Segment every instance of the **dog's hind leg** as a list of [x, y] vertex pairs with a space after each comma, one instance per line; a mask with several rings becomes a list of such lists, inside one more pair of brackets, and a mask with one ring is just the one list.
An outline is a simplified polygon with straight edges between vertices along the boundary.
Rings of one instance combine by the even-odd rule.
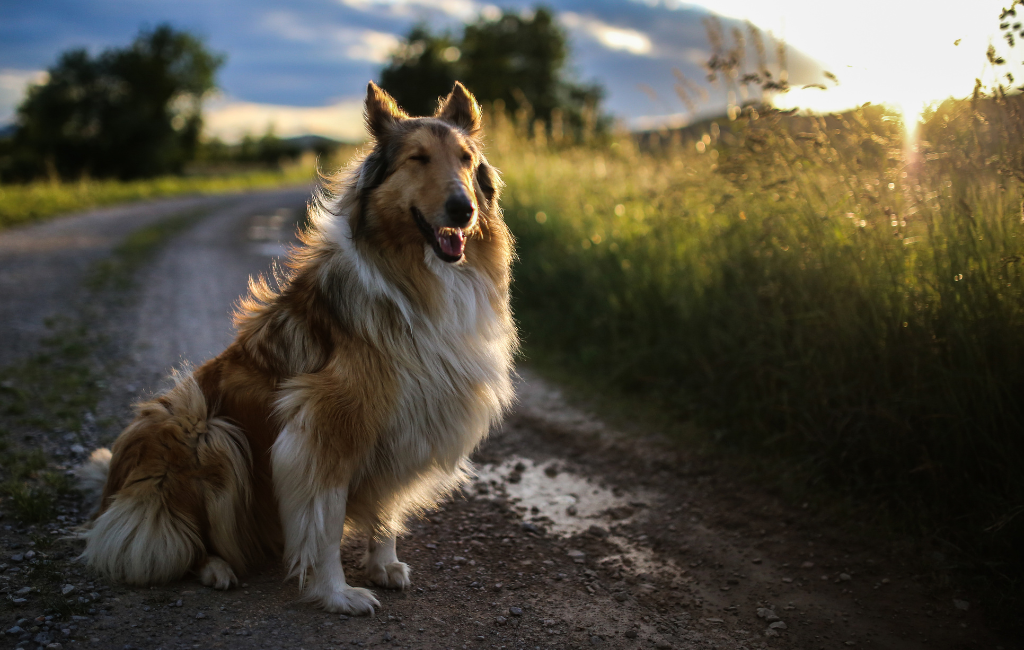
[[380, 604], [370, 590], [348, 586], [341, 562], [340, 546], [343, 535], [348, 491], [344, 486], [326, 488], [318, 483], [313, 466], [316, 456], [306, 448], [306, 440], [286, 427], [272, 447], [272, 459], [274, 486], [278, 498], [285, 539], [285, 560], [290, 576], [298, 576], [301, 589], [305, 589], [304, 600], [311, 601], [331, 612], [353, 615], [371, 615]]
[[396, 539], [393, 534], [389, 534], [385, 537], [381, 538], [371, 534], [368, 544], [368, 554], [366, 564], [367, 573], [370, 581], [381, 587], [404, 590], [410, 586], [410, 570], [407, 564], [398, 560], [396, 549]]
[[238, 584], [238, 580], [232, 568], [226, 561], [219, 557], [214, 555], [209, 555], [199, 573], [200, 580], [205, 586], [220, 590], [226, 590]]
[[99, 453], [82, 472], [87, 485], [107, 473], [100, 511], [79, 535], [87, 542], [81, 557], [89, 566], [111, 579], [134, 585], [158, 584], [178, 579], [197, 566], [204, 566], [209, 553], [224, 557], [236, 571], [246, 568], [245, 538], [249, 528], [238, 524], [248, 522], [250, 450], [241, 429], [222, 419], [210, 416], [204, 396], [192, 375], [179, 373], [176, 385], [164, 394], [137, 407], [137, 416], [115, 443], [111, 454]]

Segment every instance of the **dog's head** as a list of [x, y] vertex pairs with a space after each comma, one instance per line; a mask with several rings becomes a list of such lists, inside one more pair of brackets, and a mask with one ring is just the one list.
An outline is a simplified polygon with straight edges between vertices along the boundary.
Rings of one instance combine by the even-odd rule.
[[394, 250], [421, 251], [426, 243], [443, 262], [457, 264], [465, 260], [475, 241], [485, 239], [489, 221], [498, 218], [497, 191], [500, 181], [481, 153], [481, 110], [474, 97], [458, 81], [450, 94], [442, 100], [434, 116], [414, 118], [404, 113], [386, 92], [371, 82], [368, 87], [365, 109], [367, 127], [374, 140], [373, 148], [363, 162], [357, 183], [361, 207], [353, 225], [353, 237], [375, 243], [376, 247]]

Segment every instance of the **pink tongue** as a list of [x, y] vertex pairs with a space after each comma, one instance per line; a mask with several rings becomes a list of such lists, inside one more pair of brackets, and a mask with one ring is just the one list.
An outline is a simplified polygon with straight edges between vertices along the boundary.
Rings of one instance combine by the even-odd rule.
[[464, 237], [462, 231], [457, 231], [451, 234], [447, 234], [437, 233], [437, 240], [442, 251], [447, 255], [458, 257], [463, 254], [464, 244]]

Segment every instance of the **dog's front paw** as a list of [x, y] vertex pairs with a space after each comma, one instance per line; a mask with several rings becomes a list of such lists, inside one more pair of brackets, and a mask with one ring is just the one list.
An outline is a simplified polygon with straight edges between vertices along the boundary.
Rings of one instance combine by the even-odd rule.
[[410, 570], [407, 564], [403, 562], [396, 561], [388, 564], [381, 564], [369, 567], [369, 580], [376, 585], [387, 588], [403, 590], [407, 589], [411, 585], [410, 576]]
[[238, 580], [233, 570], [229, 564], [221, 558], [216, 556], [209, 556], [206, 563], [200, 571], [200, 579], [203, 585], [220, 590], [226, 590], [237, 584]]
[[317, 603], [324, 609], [333, 613], [340, 613], [353, 616], [374, 615], [374, 608], [381, 606], [371, 590], [347, 586], [342, 589], [333, 591], [316, 599]]

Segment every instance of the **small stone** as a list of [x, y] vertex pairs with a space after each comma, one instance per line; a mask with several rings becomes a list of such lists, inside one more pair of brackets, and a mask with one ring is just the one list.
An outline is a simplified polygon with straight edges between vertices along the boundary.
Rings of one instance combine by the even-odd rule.
[[596, 636], [591, 636], [590, 641], [591, 645], [599, 645], [603, 643], [603, 639], [599, 636], [594, 635]]
[[517, 617], [522, 616], [522, 609], [518, 607], [514, 606], [513, 606], [509, 608], [509, 612], [512, 616], [516, 616]]
[[769, 608], [758, 608], [756, 611], [758, 617], [767, 620], [768, 622], [781, 620], [779, 618], [773, 610]]
[[197, 619], [204, 619], [206, 618], [206, 614], [203, 612], [198, 612], [195, 617]]
[[627, 630], [624, 635], [626, 638], [631, 639], [636, 639], [638, 635], [638, 633], [634, 630]]
[[50, 643], [45, 646], [46, 650], [62, 650], [63, 648], [62, 644], [55, 642], [51, 643]]
[[577, 559], [581, 559], [585, 557], [586, 553], [580, 550], [572, 549], [567, 552], [567, 554], [570, 558]]
[[521, 473], [526, 471], [526, 466], [523, 462], [519, 461], [521, 462], [517, 462], [514, 468], [515, 471]]
[[180, 599], [178, 599], [175, 604], [176, 607], [182, 607], [183, 603], [184, 602]]
[[510, 473], [506, 479], [507, 483], [516, 484], [520, 483], [522, 478], [521, 473], [515, 471]]
[[815, 566], [814, 562], [808, 561], [806, 561], [801, 564], [801, 568], [806, 569], [811, 569]]
[[613, 595], [614, 599], [619, 602], [625, 602], [628, 598], [628, 594], [624, 592], [618, 592]]
[[28, 586], [22, 588], [15, 592], [17, 596], [23, 596], [28, 594], [32, 592], [33, 588]]
[[65, 584], [61, 590], [62, 596], [66, 596], [70, 594], [75, 590], [75, 586], [70, 584]]
[[851, 575], [846, 573], [841, 573], [839, 576], [839, 580], [844, 582], [849, 581], [852, 579]]
[[671, 643], [665, 639], [660, 639], [655, 642], [655, 647], [661, 650], [671, 649], [672, 647]]
[[779, 620], [779, 621], [772, 622], [769, 626], [769, 628], [776, 629], [783, 629], [783, 630], [787, 629], [787, 624], [783, 621]]
[[575, 516], [578, 514], [578, 510], [576, 506], [575, 505], [571, 505], [566, 508], [566, 513], [571, 516]]
[[762, 558], [755, 558], [751, 560], [753, 564], [758, 565], [762, 563]]
[[16, 625], [6, 630], [6, 634], [11, 635], [15, 635], [23, 633], [23, 628], [17, 625]]
[[11, 560], [15, 562], [22, 562], [24, 559], [24, 554], [18, 553], [20, 554], [15, 554], [11, 556], [10, 557]]
[[70, 449], [73, 453], [80, 454], [84, 454], [86, 450], [81, 444], [75, 444], [70, 447]]
[[542, 535], [542, 530], [532, 523], [528, 522], [522, 522], [521, 527], [524, 532], [531, 533], [537, 535]]
[[778, 631], [774, 629], [770, 628], [767, 628], [764, 632], [764, 636], [769, 637], [779, 637], [780, 635]]
[[342, 614], [340, 615], [339, 616], [339, 620], [342, 621], [347, 621], [349, 618], [349, 616]]
[[462, 556], [455, 556], [452, 558], [454, 563], [465, 563], [467, 560], [467, 558]]
[[28, 550], [24, 555], [25, 559], [32, 560], [36, 555], [35, 551], [31, 550]]
[[507, 621], [506, 617], [502, 616], [497, 616], [495, 619], [495, 624], [500, 625], [505, 625]]
[[390, 632], [385, 632], [383, 636], [383, 641], [388, 642], [390, 642], [392, 639]]
[[548, 465], [544, 470], [545, 475], [551, 478], [555, 478], [558, 474], [558, 468], [554, 465]]
[[602, 539], [608, 536], [608, 530], [598, 525], [591, 525], [588, 529], [588, 534]]

